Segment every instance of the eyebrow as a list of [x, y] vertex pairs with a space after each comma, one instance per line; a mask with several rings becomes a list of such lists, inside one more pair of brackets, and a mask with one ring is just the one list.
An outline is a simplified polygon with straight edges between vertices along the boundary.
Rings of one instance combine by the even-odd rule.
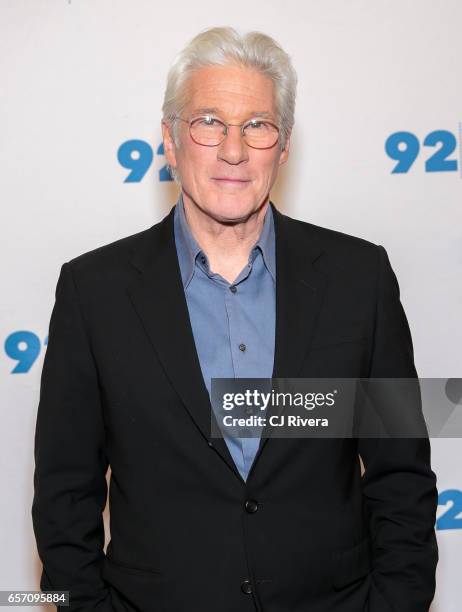
[[[218, 108], [214, 107], [200, 107], [202, 108], [197, 108], [192, 111], [192, 115], [201, 114], [211, 114], [222, 115], [222, 112]], [[259, 117], [271, 118], [273, 117], [272, 113], [265, 111], [253, 111], [247, 114], [252, 117], [258, 116]]]

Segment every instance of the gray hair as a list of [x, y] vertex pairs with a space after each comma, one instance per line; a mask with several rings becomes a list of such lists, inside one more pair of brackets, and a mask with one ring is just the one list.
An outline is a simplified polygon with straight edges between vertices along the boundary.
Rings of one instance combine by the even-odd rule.
[[[289, 56], [275, 40], [268, 35], [255, 31], [242, 35], [230, 27], [214, 27], [206, 30], [196, 35], [177, 56], [168, 73], [167, 82], [162, 109], [164, 122], [171, 126], [173, 139], [177, 147], [179, 143], [175, 118], [180, 115], [188, 102], [187, 81], [195, 71], [205, 67], [235, 64], [255, 69], [272, 80], [275, 93], [275, 107], [277, 119], [281, 127], [279, 141], [281, 150], [285, 148], [286, 142], [294, 123], [294, 117], [297, 77]], [[170, 167], [170, 171], [177, 180], [175, 169]]]

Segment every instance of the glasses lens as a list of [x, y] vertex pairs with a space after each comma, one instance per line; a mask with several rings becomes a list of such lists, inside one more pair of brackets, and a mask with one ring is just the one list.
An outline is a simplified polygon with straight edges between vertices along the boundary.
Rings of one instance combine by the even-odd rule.
[[191, 124], [190, 129], [191, 136], [196, 143], [208, 146], [216, 146], [222, 141], [226, 132], [226, 126], [220, 120], [207, 116], [206, 116], [195, 119]]
[[277, 127], [271, 123], [265, 121], [253, 120], [244, 127], [244, 133], [245, 139], [248, 145], [255, 148], [268, 148], [272, 146], [277, 142], [279, 135], [279, 131]]

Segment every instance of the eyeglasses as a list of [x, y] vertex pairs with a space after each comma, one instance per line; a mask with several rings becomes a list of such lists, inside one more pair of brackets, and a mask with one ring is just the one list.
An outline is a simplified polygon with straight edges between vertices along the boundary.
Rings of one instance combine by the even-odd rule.
[[241, 124], [233, 124], [227, 123], [210, 115], [205, 115], [187, 120], [177, 116], [176, 118], [188, 124], [191, 138], [197, 144], [205, 146], [218, 146], [223, 142], [228, 133], [229, 126], [236, 126], [241, 128], [241, 135], [248, 146], [258, 149], [265, 149], [273, 147], [277, 142], [279, 138], [279, 129], [276, 125], [269, 121], [260, 119], [251, 119]]

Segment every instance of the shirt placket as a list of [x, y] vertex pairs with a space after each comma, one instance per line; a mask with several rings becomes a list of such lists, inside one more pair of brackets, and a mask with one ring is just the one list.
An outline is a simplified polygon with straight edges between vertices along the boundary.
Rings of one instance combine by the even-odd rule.
[[[240, 274], [233, 284], [227, 287], [225, 295], [225, 303], [228, 319], [229, 333], [234, 374], [235, 378], [245, 378], [249, 377], [248, 367], [246, 357], [246, 352], [254, 347], [247, 347], [247, 340], [243, 335], [241, 322], [242, 320], [239, 297], [245, 283], [252, 270], [253, 262], [257, 254], [253, 252], [247, 265]], [[246, 473], [249, 471], [260, 442], [259, 438], [239, 437], [242, 453], [242, 457]], [[250, 409], [248, 416], [253, 413]]]

